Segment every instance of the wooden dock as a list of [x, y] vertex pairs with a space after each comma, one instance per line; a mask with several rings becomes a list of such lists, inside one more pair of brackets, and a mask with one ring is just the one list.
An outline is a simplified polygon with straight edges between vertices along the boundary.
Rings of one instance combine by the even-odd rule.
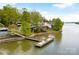
[[40, 42], [41, 40], [31, 37], [27, 37], [17, 33], [12, 33], [12, 35], [17, 35], [25, 39], [33, 41]]
[[37, 42], [41, 42], [41, 40], [33, 38], [30, 38], [26, 37], [27, 40], [36, 41]]
[[50, 36], [50, 38], [49, 36], [47, 40], [41, 40], [43, 41], [36, 43], [38, 44], [35, 44], [36, 47], [40, 47], [40, 48], [44, 46], [50, 42], [54, 40], [54, 36]]
[[[16, 35], [22, 37], [24, 39], [30, 40], [38, 42], [39, 43], [35, 44], [35, 46], [40, 47], [44, 46], [45, 45], [53, 40], [54, 40], [54, 36], [53, 35], [49, 35], [47, 40], [46, 38], [45, 40], [41, 38], [42, 39], [37, 38], [39, 39], [35, 38], [36, 37], [39, 35], [36, 35], [28, 37], [25, 36], [17, 33], [11, 33], [11, 35]], [[7, 40], [6, 38], [5, 42]], [[41, 35], [41, 34], [40, 33], [40, 35]], [[17, 40], [18, 40], [18, 39], [17, 38]]]

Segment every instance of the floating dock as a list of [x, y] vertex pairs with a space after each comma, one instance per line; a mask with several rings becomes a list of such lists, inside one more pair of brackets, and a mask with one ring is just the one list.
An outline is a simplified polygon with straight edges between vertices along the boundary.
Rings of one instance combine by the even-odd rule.
[[53, 36], [49, 36], [48, 39], [44, 40], [41, 40], [43, 41], [36, 43], [38, 44], [35, 44], [36, 47], [40, 47], [40, 48], [44, 46], [50, 42], [54, 40], [55, 37]]

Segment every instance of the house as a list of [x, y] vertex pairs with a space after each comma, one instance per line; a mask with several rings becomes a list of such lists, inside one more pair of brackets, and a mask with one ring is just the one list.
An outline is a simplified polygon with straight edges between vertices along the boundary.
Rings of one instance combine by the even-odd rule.
[[47, 22], [43, 22], [42, 25], [42, 27], [46, 27], [50, 29], [52, 28], [51, 24]]
[[[31, 31], [34, 32], [40, 32], [40, 31], [44, 32], [48, 29], [51, 29], [52, 27], [51, 23], [49, 21], [45, 20], [44, 20], [40, 23], [38, 24], [40, 25], [34, 24], [36, 23], [31, 22]], [[21, 26], [21, 22], [18, 21], [17, 24], [18, 28], [19, 27]]]
[[40, 25], [37, 25], [33, 23], [31, 25], [31, 30], [34, 32], [38, 31], [39, 33], [39, 31], [44, 32], [48, 31], [46, 30], [48, 29], [52, 29], [53, 28], [52, 23], [46, 20], [44, 20], [40, 23], [38, 24]]

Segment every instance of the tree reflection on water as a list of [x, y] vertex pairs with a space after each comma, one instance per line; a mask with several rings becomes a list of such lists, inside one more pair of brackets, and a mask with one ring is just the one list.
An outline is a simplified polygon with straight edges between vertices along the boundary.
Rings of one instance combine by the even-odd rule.
[[30, 41], [25, 40], [23, 41], [16, 41], [12, 42], [4, 43], [0, 45], [0, 54], [18, 54], [19, 53], [20, 55], [20, 51], [22, 55], [25, 51], [26, 52], [32, 48], [32, 45]]
[[62, 32], [54, 32], [55, 40], [57, 43], [58, 44], [61, 42], [62, 38]]

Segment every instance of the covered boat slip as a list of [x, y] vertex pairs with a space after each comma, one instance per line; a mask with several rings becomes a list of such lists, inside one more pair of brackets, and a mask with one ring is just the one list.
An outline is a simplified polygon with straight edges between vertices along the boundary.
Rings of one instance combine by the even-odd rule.
[[4, 28], [0, 28], [0, 31], [8, 31], [8, 28], [2, 27]]

